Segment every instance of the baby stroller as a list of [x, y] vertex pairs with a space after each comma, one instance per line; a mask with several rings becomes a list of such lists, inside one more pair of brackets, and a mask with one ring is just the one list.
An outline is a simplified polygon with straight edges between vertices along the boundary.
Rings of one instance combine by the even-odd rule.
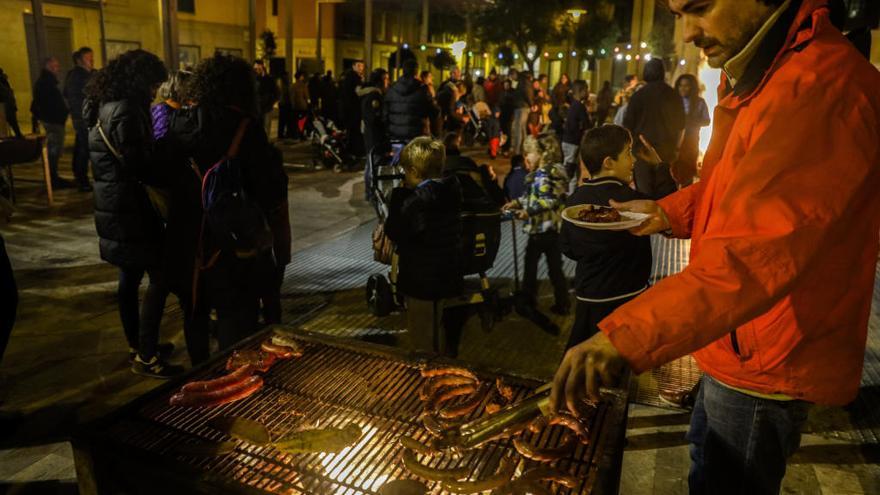
[[462, 137], [462, 144], [465, 146], [470, 147], [475, 144], [484, 145], [488, 144], [489, 140], [489, 136], [486, 130], [483, 122], [480, 118], [477, 109], [479, 103], [470, 107], [467, 112], [469, 117], [469, 120], [465, 126]]
[[312, 164], [315, 169], [330, 168], [337, 172], [342, 170], [350, 160], [346, 158], [345, 151], [347, 136], [345, 131], [337, 128], [330, 120], [311, 111], [302, 126], [312, 146], [313, 152]]
[[[367, 200], [373, 205], [380, 223], [383, 224], [389, 214], [389, 202], [392, 190], [402, 184], [405, 175], [402, 168], [398, 164], [397, 157], [402, 147], [407, 143], [397, 142], [390, 143], [386, 142], [370, 150], [367, 155], [365, 170], [365, 179]], [[396, 279], [397, 264], [396, 259], [396, 254], [392, 252], [389, 260], [387, 253], [384, 257], [377, 253], [374, 260], [392, 265], [388, 278], [383, 274], [374, 274], [368, 278], [366, 293], [367, 304], [372, 314], [378, 317], [386, 316], [396, 309], [402, 306], [393, 283]], [[374, 232], [373, 244], [375, 249], [382, 240], [377, 238], [378, 233]]]

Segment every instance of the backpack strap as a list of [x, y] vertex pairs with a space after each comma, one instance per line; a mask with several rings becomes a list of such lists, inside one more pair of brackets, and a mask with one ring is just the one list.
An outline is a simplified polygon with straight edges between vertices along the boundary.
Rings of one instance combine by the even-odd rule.
[[226, 158], [231, 159], [236, 157], [238, 153], [240, 146], [241, 142], [248, 127], [250, 120], [249, 118], [243, 118], [238, 127], [228, 150], [227, 149]]

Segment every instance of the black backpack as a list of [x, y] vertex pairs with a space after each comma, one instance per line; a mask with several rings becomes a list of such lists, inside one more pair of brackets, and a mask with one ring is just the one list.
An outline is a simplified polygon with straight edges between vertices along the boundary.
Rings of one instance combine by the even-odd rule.
[[241, 161], [237, 156], [240, 144], [251, 120], [245, 118], [240, 124], [226, 154], [204, 174], [202, 181], [202, 201], [205, 223], [212, 240], [218, 248], [232, 252], [241, 257], [248, 257], [272, 246], [272, 236], [264, 213], [255, 200], [245, 191], [242, 180]]

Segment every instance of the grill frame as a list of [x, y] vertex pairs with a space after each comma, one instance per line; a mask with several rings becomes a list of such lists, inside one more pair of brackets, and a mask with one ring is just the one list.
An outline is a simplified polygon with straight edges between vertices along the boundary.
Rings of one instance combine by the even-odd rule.
[[[207, 493], [264, 494], [268, 492], [237, 481], [231, 475], [218, 473], [216, 467], [235, 455], [207, 459], [198, 466], [210, 465], [207, 470], [176, 460], [175, 456], [131, 445], [128, 441], [139, 436], [148, 437], [158, 445], [165, 440], [175, 444], [188, 437], [205, 439], [206, 435], [183, 431], [187, 423], [180, 420], [187, 416], [192, 424], [206, 421], [206, 417], [239, 413], [238, 408], [247, 409], [250, 413], [261, 408], [268, 410], [276, 406], [277, 402], [255, 399], [206, 410], [191, 410], [188, 414], [180, 413], [172, 426], [145, 417], [145, 411], [153, 410], [173, 414], [166, 398], [183, 384], [195, 378], [199, 379], [223, 366], [231, 350], [179, 377], [166, 383], [108, 415], [84, 426], [71, 438], [81, 493], [155, 493], [158, 489], [177, 493]], [[625, 388], [607, 391], [603, 405], [593, 422], [591, 446], [577, 453], [591, 452], [582, 493], [617, 493], [620, 476], [628, 405]], [[534, 388], [542, 383], [534, 377], [512, 375], [501, 370], [476, 367], [458, 361], [355, 340], [339, 338], [283, 327], [308, 344], [366, 355], [366, 359], [379, 358], [408, 367], [427, 365], [467, 366], [483, 378], [500, 376], [514, 386]], [[397, 421], [402, 426], [381, 429], [381, 435], [391, 437], [408, 432], [406, 422], [417, 422], [406, 404], [419, 405], [418, 396], [398, 395], [397, 418], [388, 411], [396, 408], [378, 400], [369, 409], [341, 404], [339, 410], [350, 419], [360, 415], [386, 419], [389, 426]], [[498, 459], [512, 448], [508, 440], [474, 453], [481, 476], [492, 470]], [[381, 472], [379, 460], [397, 454], [397, 442], [387, 441], [366, 450], [366, 466]], [[267, 393], [279, 396], [286, 394], [305, 394], [301, 388], [287, 393], [278, 382], [290, 384], [293, 378], [285, 373], [278, 373], [267, 379]], [[419, 383], [398, 372], [398, 379], [388, 382], [387, 388], [398, 390], [416, 390]], [[242, 451], [244, 457], [258, 459], [251, 462], [254, 472], [266, 464], [260, 461], [260, 447], [238, 445], [236, 452]], [[236, 348], [253, 348], [272, 332], [271, 327], [244, 341]], [[332, 493], [375, 493], [351, 487], [350, 490], [335, 489]], [[338, 369], [330, 363], [314, 374], [321, 376]], [[367, 469], [358, 462], [353, 469], [359, 473]], [[294, 471], [302, 462], [289, 463], [288, 468]], [[127, 433], [127, 439], [117, 438], [119, 429]], [[234, 459], [223, 470], [237, 468]], [[333, 407], [318, 401], [314, 408]], [[349, 385], [345, 392], [356, 389], [358, 385]], [[547, 432], [545, 439], [559, 434]], [[363, 456], [359, 451], [350, 457]], [[348, 465], [347, 459], [338, 464]]]

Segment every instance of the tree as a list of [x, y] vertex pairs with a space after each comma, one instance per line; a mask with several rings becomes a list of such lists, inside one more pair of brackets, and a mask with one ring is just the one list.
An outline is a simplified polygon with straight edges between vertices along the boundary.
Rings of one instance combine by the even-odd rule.
[[506, 67], [510, 67], [514, 65], [514, 52], [510, 47], [505, 45], [506, 46], [500, 46], [496, 51], [495, 55], [497, 64]]
[[[513, 44], [532, 70], [545, 46], [561, 39], [563, 35], [561, 16], [566, 15], [562, 4], [559, 0], [538, 1], [534, 0], [493, 0], [477, 14], [477, 23], [479, 35], [483, 41], [503, 46], [509, 42]], [[535, 49], [529, 52], [530, 46]]]
[[590, 58], [594, 59], [599, 56], [600, 51], [604, 49], [610, 54], [620, 35], [620, 29], [615, 20], [615, 7], [622, 0], [594, 0], [586, 2], [587, 14], [580, 19], [574, 34], [574, 44], [580, 54], [588, 50], [593, 50], [593, 54]]

